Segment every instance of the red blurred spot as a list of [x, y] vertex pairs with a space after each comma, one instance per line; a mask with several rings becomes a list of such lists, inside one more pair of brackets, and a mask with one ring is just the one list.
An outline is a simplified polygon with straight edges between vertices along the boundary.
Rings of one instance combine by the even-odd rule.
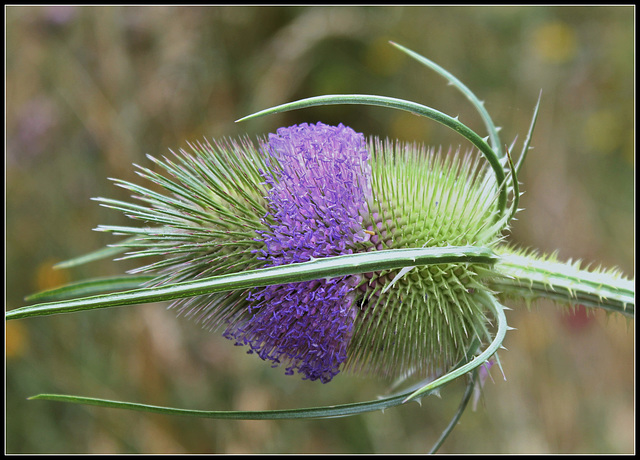
[[573, 311], [569, 311], [569, 313], [563, 313], [562, 320], [563, 324], [570, 330], [575, 331], [579, 331], [589, 326], [594, 319], [594, 315], [588, 314], [586, 306], [580, 304]]

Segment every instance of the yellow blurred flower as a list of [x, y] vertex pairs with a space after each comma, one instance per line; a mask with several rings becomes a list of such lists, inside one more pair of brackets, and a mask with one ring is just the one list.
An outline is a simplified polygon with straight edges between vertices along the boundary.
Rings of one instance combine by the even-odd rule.
[[543, 60], [552, 63], [560, 63], [567, 62], [575, 56], [577, 49], [577, 40], [576, 35], [572, 27], [562, 22], [557, 21], [543, 24], [534, 31], [533, 38], [533, 45], [535, 53]]
[[5, 326], [5, 342], [6, 358], [9, 359], [21, 356], [26, 350], [28, 342], [27, 331], [22, 322], [7, 322]]

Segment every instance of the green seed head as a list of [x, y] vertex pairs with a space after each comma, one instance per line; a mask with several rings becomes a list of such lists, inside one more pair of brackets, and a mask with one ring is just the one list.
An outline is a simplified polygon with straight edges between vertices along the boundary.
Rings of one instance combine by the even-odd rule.
[[[365, 274], [360, 279], [359, 288], [364, 294], [359, 305], [347, 366], [361, 371], [391, 376], [413, 372], [437, 374], [461, 358], [473, 337], [485, 335], [486, 317], [481, 303], [474, 298], [484, 287], [473, 264], [442, 264]], [[495, 203], [495, 189], [483, 179], [482, 161], [477, 155], [452, 152], [447, 154], [413, 144], [384, 142], [373, 140], [369, 149], [376, 154], [372, 160], [372, 198], [365, 220], [366, 229], [371, 236], [367, 250], [420, 247], [441, 247], [449, 245], [475, 245], [491, 247], [499, 241], [503, 223], [494, 223]]]

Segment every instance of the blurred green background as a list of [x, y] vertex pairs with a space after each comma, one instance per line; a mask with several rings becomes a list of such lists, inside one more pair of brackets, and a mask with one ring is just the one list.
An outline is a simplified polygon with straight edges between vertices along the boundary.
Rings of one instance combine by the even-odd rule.
[[[127, 198], [107, 177], [136, 180], [131, 163], [149, 165], [144, 154], [162, 155], [199, 139], [273, 132], [277, 127], [302, 122], [344, 123], [367, 135], [458, 146], [462, 140], [433, 122], [388, 109], [353, 106], [308, 109], [237, 124], [234, 120], [260, 109], [299, 98], [332, 93], [369, 93], [414, 100], [460, 118], [471, 127], [482, 131], [481, 121], [465, 99], [436, 74], [404, 56], [387, 43], [392, 39], [436, 61], [466, 83], [481, 99], [502, 129], [503, 142], [524, 138], [540, 89], [543, 101], [533, 144], [522, 178], [524, 194], [511, 240], [526, 246], [620, 269], [633, 277], [635, 262], [634, 6], [599, 7], [6, 7], [6, 309], [24, 306], [24, 295], [74, 279], [121, 273], [132, 265], [106, 261], [67, 271], [51, 269], [52, 264], [113, 242], [109, 235], [91, 231], [99, 224], [126, 224], [123, 217], [92, 202], [91, 197]], [[327, 386], [286, 376], [215, 334], [210, 334], [158, 304], [6, 322], [6, 453], [425, 453], [453, 415], [463, 390], [463, 381], [451, 383], [438, 398], [427, 398], [422, 403], [349, 418], [317, 421], [225, 421], [159, 416], [25, 399], [45, 391], [199, 409], [279, 409], [376, 399], [387, 384], [344, 374]], [[495, 366], [477, 411], [466, 411], [441, 453], [629, 453], [635, 451], [635, 323], [615, 317], [562, 314], [554, 305], [541, 302], [530, 311], [515, 302], [507, 316], [511, 327], [501, 356], [506, 382]]]

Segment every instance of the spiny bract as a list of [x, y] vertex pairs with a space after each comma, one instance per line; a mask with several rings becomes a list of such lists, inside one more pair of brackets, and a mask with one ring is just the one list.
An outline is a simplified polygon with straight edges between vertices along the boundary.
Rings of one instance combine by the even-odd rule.
[[[101, 230], [134, 236], [121, 244], [129, 249], [128, 258], [157, 257], [154, 261], [133, 271], [156, 274], [153, 286], [349, 253], [398, 248], [476, 245], [491, 247], [500, 240], [503, 223], [494, 219], [495, 187], [486, 180], [477, 154], [444, 153], [413, 144], [366, 139], [348, 127], [315, 123], [283, 128], [254, 144], [248, 139], [191, 145], [193, 153], [180, 151], [173, 160], [149, 158], [165, 171], [164, 175], [138, 166], [138, 174], [170, 192], [166, 195], [118, 179], [115, 183], [131, 191], [142, 205], [100, 198], [104, 205], [124, 211], [131, 218], [144, 221], [150, 228], [100, 226]], [[478, 292], [487, 289], [474, 265], [448, 263], [244, 290], [178, 300], [174, 304], [181, 314], [194, 318], [210, 329], [224, 328], [223, 335], [276, 365], [285, 364], [287, 373], [300, 372], [305, 379], [329, 381], [342, 369], [383, 376], [397, 376], [415, 372], [437, 375], [462, 358], [473, 337], [487, 337], [484, 304], [477, 300]]]

